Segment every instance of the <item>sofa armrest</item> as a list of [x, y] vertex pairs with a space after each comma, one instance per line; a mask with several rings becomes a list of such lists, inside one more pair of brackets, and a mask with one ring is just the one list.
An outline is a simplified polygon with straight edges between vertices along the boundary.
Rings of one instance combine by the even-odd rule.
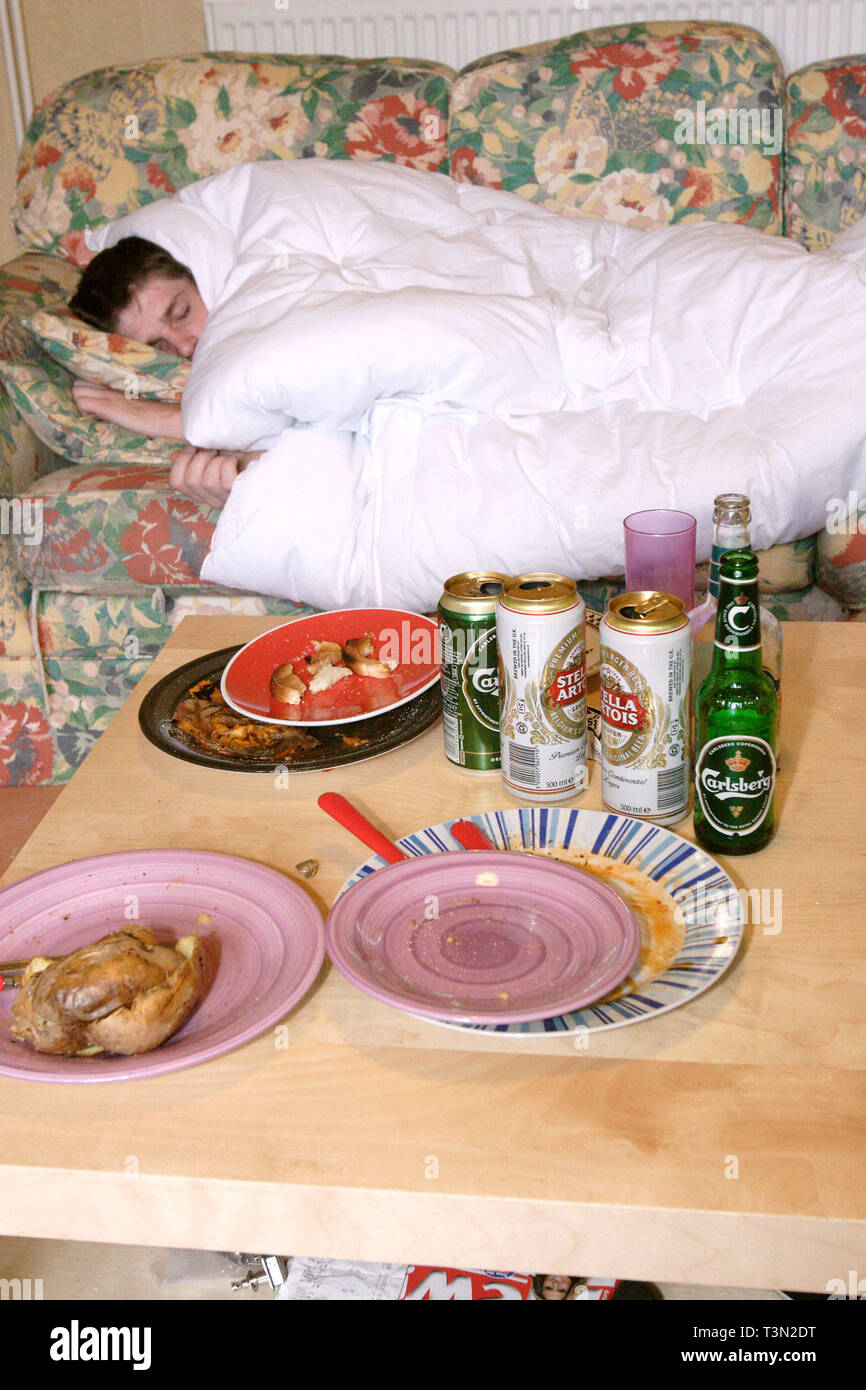
[[31, 432], [21, 420], [9, 399], [4, 387], [0, 383], [0, 657], [32, 656], [33, 650], [28, 611], [29, 586], [19, 570], [13, 552], [13, 539], [22, 529], [25, 522], [29, 528], [33, 520], [32, 513], [25, 518], [22, 513], [22, 503], [15, 495], [35, 480], [38, 470], [36, 444]]
[[22, 420], [0, 380], [0, 497], [12, 498], [29, 487], [39, 475], [37, 441], [29, 428]]

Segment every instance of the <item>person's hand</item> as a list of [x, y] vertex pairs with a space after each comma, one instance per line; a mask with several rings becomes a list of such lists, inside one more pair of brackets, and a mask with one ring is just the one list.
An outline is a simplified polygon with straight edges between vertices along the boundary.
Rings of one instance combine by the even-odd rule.
[[250, 461], [261, 456], [261, 452], [227, 452], [211, 449], [198, 449], [193, 446], [188, 446], [174, 455], [170, 476], [171, 486], [182, 494], [213, 508], [222, 508], [236, 479]]
[[180, 405], [144, 397], [127, 397], [124, 392], [99, 384], [78, 380], [73, 383], [72, 392], [78, 409], [84, 414], [92, 415], [148, 437], [183, 440]]

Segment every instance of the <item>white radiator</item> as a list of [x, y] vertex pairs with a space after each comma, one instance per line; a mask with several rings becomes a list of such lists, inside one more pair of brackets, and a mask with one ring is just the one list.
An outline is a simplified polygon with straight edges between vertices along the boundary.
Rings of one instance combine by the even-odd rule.
[[17, 148], [20, 144], [33, 108], [29, 66], [20, 6], [20, 0], [0, 0], [0, 30], [13, 128]]
[[558, 38], [583, 29], [638, 20], [716, 20], [746, 24], [760, 31], [775, 44], [787, 72], [815, 60], [866, 52], [866, 0], [684, 0], [549, 0], [397, 0], [393, 4], [386, 0], [203, 0], [209, 49], [234, 51], [340, 55], [365, 58], [403, 56], [436, 60], [458, 69], [479, 57], [511, 47]]
[[[439, 61], [457, 70], [478, 57], [511, 47], [557, 38], [582, 29], [635, 20], [714, 19], [747, 24], [761, 31], [777, 46], [786, 72], [821, 58], [866, 53], [866, 0], [684, 0], [549, 0], [396, 0], [396, 12], [386, 0], [202, 0], [209, 49], [248, 52], [339, 54], [351, 57], [409, 56]], [[20, 0], [0, 0], [0, 34], [16, 144], [20, 142], [34, 106]]]

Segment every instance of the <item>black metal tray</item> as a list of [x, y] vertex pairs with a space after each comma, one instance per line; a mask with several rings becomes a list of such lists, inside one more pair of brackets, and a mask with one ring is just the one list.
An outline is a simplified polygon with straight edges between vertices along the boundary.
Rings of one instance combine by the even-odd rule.
[[[435, 685], [414, 699], [385, 714], [318, 729], [304, 724], [304, 732], [313, 734], [322, 744], [319, 748], [299, 752], [289, 760], [277, 758], [271, 753], [253, 757], [217, 753], [198, 748], [173, 727], [172, 719], [177, 706], [193, 686], [206, 679], [218, 679], [231, 658], [241, 647], [235, 646], [212, 653], [181, 666], [160, 681], [145, 695], [139, 710], [139, 723], [142, 733], [157, 748], [181, 760], [220, 770], [251, 773], [271, 773], [286, 766], [291, 772], [318, 771], [343, 766], [380, 756], [401, 747], [433, 726], [441, 715], [440, 686]], [[360, 747], [348, 747], [344, 739], [362, 737], [369, 741]]]

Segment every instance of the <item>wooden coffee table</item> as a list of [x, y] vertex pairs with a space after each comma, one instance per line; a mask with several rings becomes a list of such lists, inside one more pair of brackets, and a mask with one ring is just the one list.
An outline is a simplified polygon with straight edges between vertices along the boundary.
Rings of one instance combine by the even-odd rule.
[[[0, 1080], [0, 1232], [12, 1235], [641, 1278], [662, 1281], [824, 1291], [829, 1280], [866, 1275], [866, 1080], [864, 874], [866, 747], [861, 733], [866, 682], [866, 626], [816, 623], [787, 625], [779, 831], [767, 851], [726, 865], [738, 887], [782, 891], [781, 931], [751, 924], [737, 962], [705, 996], [660, 1018], [590, 1036], [588, 1049], [571, 1037], [505, 1038], [452, 1031], [374, 1003], [327, 966], [309, 997], [274, 1031], [208, 1064], [149, 1080], [88, 1086]], [[163, 755], [141, 736], [136, 719], [141, 697], [157, 680], [192, 657], [248, 639], [280, 620], [196, 618], [184, 622], [6, 874], [4, 883], [70, 859], [132, 848], [197, 848], [247, 856], [302, 882], [325, 913], [341, 885], [368, 853], [315, 806], [323, 789], [341, 790], [393, 837], [454, 816], [514, 805], [497, 778], [473, 778], [445, 761], [440, 726], [393, 754], [343, 770], [285, 778], [212, 772]], [[593, 763], [590, 787], [578, 805], [600, 807], [599, 770]], [[304, 881], [294, 867], [309, 857], [320, 861], [318, 877]]]

